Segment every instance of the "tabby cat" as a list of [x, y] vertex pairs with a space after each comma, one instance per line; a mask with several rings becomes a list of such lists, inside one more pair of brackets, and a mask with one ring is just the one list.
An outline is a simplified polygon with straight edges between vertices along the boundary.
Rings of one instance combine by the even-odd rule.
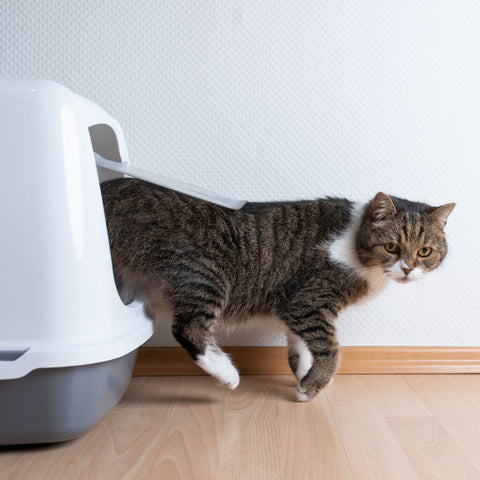
[[101, 185], [116, 283], [125, 303], [136, 297], [144, 301], [147, 312], [154, 318], [166, 304], [172, 309], [172, 333], [196, 363], [223, 385], [233, 390], [239, 383], [239, 375], [231, 360], [215, 342], [215, 331], [220, 326], [233, 327], [260, 313], [276, 315], [287, 327], [289, 365], [298, 380], [296, 393], [298, 401], [308, 401], [331, 381], [339, 360], [339, 348], [336, 337], [335, 320], [342, 309], [379, 292], [389, 278], [403, 283], [422, 277], [440, 264], [448, 251], [443, 228], [455, 204], [434, 207], [379, 193], [366, 205], [357, 205], [346, 199], [330, 198], [309, 201], [266, 203], [247, 203], [240, 211], [234, 211], [135, 179], [115, 179]]

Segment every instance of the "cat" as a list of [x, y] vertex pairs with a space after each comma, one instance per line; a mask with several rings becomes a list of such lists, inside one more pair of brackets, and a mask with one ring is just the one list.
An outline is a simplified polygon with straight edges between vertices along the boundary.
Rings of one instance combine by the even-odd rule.
[[308, 401], [330, 382], [339, 362], [339, 347], [336, 336], [335, 319], [344, 308], [379, 293], [389, 278], [404, 283], [421, 278], [440, 264], [448, 251], [444, 228], [455, 203], [434, 207], [378, 193], [369, 203], [358, 205], [346, 199], [328, 197], [311, 201], [248, 203], [238, 212], [139, 180], [123, 178], [104, 182], [101, 187], [116, 283], [124, 302], [129, 303], [135, 296], [143, 300], [147, 311], [153, 319], [166, 304], [172, 309], [172, 334], [199, 366], [214, 377], [219, 384], [234, 390], [239, 383], [239, 374], [229, 358], [215, 342], [215, 332], [220, 325], [227, 327], [243, 324], [256, 314], [274, 314], [287, 326], [288, 362], [298, 381], [296, 391], [297, 401]]

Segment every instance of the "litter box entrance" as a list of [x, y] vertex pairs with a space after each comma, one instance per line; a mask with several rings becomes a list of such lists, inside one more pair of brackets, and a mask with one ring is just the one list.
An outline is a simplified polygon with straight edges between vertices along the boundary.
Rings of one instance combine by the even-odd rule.
[[[96, 124], [88, 128], [89, 130], [93, 150], [96, 155], [97, 170], [100, 183], [115, 178], [121, 178], [124, 174], [128, 176], [140, 179], [172, 190], [177, 191], [226, 208], [237, 210], [243, 207], [246, 202], [242, 200], [231, 199], [196, 186], [192, 185], [129, 165], [128, 161], [122, 162], [121, 156], [117, 137], [114, 130], [108, 124]], [[124, 304], [129, 304], [133, 298], [129, 292], [124, 292], [122, 287], [117, 284], [117, 291]]]
[[[97, 124], [89, 127], [89, 131], [93, 149], [94, 152], [109, 160], [121, 163], [122, 161], [119, 150], [118, 141], [114, 131], [108, 124]], [[99, 182], [100, 183], [116, 178], [122, 178], [123, 175], [106, 168], [97, 165], [97, 170]], [[115, 281], [118, 294], [120, 298], [125, 305], [131, 304], [134, 298], [127, 298], [127, 296], [122, 293], [120, 285]], [[112, 262], [113, 267], [113, 259]]]

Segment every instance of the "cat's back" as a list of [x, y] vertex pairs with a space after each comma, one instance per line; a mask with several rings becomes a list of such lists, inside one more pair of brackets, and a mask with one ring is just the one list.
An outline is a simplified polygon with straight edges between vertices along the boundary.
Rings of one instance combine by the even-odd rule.
[[120, 211], [127, 214], [143, 212], [145, 214], [149, 212], [156, 215], [160, 214], [177, 213], [187, 213], [190, 211], [198, 211], [203, 206], [211, 205], [170, 189], [165, 188], [142, 180], [130, 178], [118, 178], [101, 183], [101, 190], [104, 206], [108, 210], [107, 214], [113, 212]]
[[117, 231], [127, 229], [132, 233], [141, 233], [144, 229], [151, 235], [160, 233], [164, 234], [185, 234], [194, 242], [204, 234], [221, 236], [225, 240], [230, 239], [232, 245], [242, 246], [248, 251], [256, 250], [261, 243], [264, 248], [287, 249], [297, 243], [297, 248], [306, 247], [310, 244], [326, 241], [343, 230], [350, 220], [352, 203], [346, 199], [330, 198], [313, 200], [284, 202], [249, 202], [238, 212], [190, 196], [139, 180], [128, 178], [105, 181], [101, 186], [106, 217], [109, 229]]
[[187, 235], [194, 235], [198, 238], [201, 229], [209, 228], [222, 230], [228, 215], [228, 210], [224, 208], [157, 185], [140, 180], [128, 178], [121, 178], [108, 181], [101, 184], [101, 189], [107, 224], [112, 231], [127, 230], [133, 233], [153, 236], [162, 232], [162, 235], [174, 234], [178, 236], [182, 231]]

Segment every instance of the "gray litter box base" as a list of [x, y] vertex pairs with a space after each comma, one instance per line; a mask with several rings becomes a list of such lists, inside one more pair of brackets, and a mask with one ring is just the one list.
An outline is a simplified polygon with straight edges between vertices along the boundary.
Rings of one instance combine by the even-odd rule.
[[36, 370], [21, 379], [0, 380], [0, 445], [47, 443], [63, 441], [77, 437], [93, 426], [120, 400], [130, 381], [137, 351], [136, 350], [120, 358], [96, 364]]

